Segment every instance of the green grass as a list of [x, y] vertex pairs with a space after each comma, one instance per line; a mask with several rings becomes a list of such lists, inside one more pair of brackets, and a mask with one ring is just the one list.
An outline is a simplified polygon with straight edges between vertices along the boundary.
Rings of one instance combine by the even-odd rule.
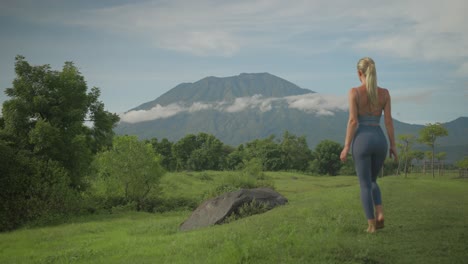
[[[191, 214], [189, 210], [159, 214], [129, 212], [111, 215], [95, 215], [73, 219], [70, 223], [54, 226], [19, 230], [0, 234], [0, 263], [311, 263], [466, 263], [468, 256], [468, 179], [455, 179], [449, 176], [432, 179], [430, 175], [391, 176], [379, 180], [383, 195], [386, 218], [386, 227], [375, 235], [365, 234], [366, 222], [359, 200], [359, 188], [356, 177], [319, 177], [283, 172], [266, 173], [273, 179], [277, 190], [289, 199], [288, 205], [277, 208], [260, 215], [256, 215], [226, 224], [187, 232], [178, 232], [178, 226]], [[162, 195], [167, 198], [178, 197], [201, 200], [204, 194], [223, 182], [230, 172], [204, 172], [200, 173], [169, 173], [162, 181]]]

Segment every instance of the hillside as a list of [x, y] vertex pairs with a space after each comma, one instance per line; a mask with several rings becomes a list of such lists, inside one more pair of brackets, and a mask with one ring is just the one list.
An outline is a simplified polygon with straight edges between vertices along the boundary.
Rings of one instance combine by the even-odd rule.
[[[154, 138], [166, 138], [172, 141], [176, 141], [190, 133], [206, 132], [212, 134], [225, 143], [234, 146], [259, 138], [263, 138], [273, 135], [280, 137], [287, 130], [296, 135], [305, 135], [308, 143], [311, 148], [315, 147], [321, 140], [328, 139], [343, 143], [348, 116], [346, 99], [333, 97], [317, 94], [310, 90], [301, 88], [288, 81], [267, 73], [249, 74], [244, 73], [236, 76], [222, 78], [214, 77], [208, 77], [194, 83], [186, 83], [180, 84], [158, 98], [134, 108], [125, 113], [119, 125], [115, 130], [117, 134], [126, 134], [137, 135], [143, 139]], [[468, 153], [468, 117], [462, 117], [444, 124], [449, 131], [449, 136], [438, 139], [438, 147], [440, 151], [449, 150], [447, 161], [459, 160]], [[404, 123], [395, 119], [395, 128], [396, 134], [412, 134], [416, 135], [423, 126]], [[416, 148], [424, 149], [423, 145]]]
[[183, 102], [189, 104], [200, 102], [232, 101], [237, 98], [257, 95], [261, 95], [265, 97], [280, 97], [313, 93], [313, 91], [301, 88], [290, 82], [268, 73], [242, 73], [241, 75], [221, 78], [213, 76], [204, 78], [194, 83], [184, 83], [180, 84], [154, 100], [143, 104], [130, 110], [148, 110], [157, 105], [165, 106], [172, 103]]

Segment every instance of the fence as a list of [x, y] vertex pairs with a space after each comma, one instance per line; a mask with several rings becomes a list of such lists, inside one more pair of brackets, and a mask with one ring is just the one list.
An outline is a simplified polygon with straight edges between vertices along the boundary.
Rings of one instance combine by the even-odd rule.
[[468, 178], [468, 168], [464, 168], [466, 169], [459, 169], [459, 177], [462, 178]]

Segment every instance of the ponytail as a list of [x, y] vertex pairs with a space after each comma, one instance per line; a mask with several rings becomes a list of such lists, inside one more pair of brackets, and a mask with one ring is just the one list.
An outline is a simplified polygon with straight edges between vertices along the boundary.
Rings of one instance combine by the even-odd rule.
[[371, 58], [367, 57], [359, 60], [357, 67], [359, 71], [361, 71], [364, 75], [365, 73], [366, 80], [366, 84], [367, 96], [371, 107], [372, 106], [378, 106], [378, 102], [377, 81], [377, 77], [375, 65], [374, 61]]
[[377, 79], [375, 65], [374, 63], [369, 63], [366, 73], [366, 84], [367, 94], [371, 105], [374, 106], [378, 106], [377, 82]]

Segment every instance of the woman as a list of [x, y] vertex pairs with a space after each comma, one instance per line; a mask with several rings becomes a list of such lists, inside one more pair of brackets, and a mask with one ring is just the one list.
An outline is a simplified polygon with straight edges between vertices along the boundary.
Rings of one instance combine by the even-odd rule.
[[341, 153], [340, 159], [345, 162], [352, 143], [352, 154], [356, 170], [360, 184], [362, 205], [368, 221], [368, 227], [367, 232], [374, 233], [376, 230], [384, 227], [384, 217], [380, 190], [376, 180], [386, 157], [388, 146], [385, 136], [380, 126], [380, 119], [383, 110], [386, 129], [390, 145], [389, 151], [389, 155], [397, 161], [397, 154], [395, 145], [394, 130], [391, 112], [391, 101], [389, 91], [377, 86], [377, 80], [375, 64], [371, 58], [366, 57], [358, 61], [357, 70], [358, 76], [361, 82], [360, 87], [352, 88], [349, 92], [349, 118], [344, 148]]

